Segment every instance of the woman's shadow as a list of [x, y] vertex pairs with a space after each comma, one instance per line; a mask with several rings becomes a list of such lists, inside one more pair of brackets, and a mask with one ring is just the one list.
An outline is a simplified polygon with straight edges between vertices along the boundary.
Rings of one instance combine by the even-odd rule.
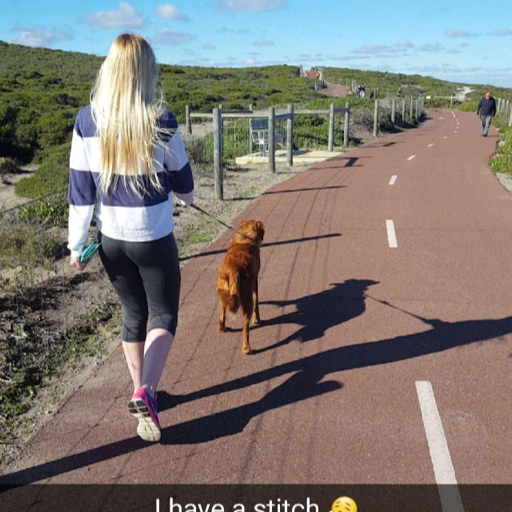
[[295, 340], [304, 343], [322, 338], [327, 330], [359, 316], [365, 312], [365, 295], [369, 287], [379, 283], [377, 281], [349, 279], [343, 283], [337, 283], [331, 284], [329, 289], [312, 295], [305, 296], [295, 300], [271, 301], [264, 301], [259, 304], [283, 307], [295, 305], [297, 310], [262, 322], [261, 327], [275, 325], [292, 324], [300, 326], [298, 330], [284, 339], [264, 348], [253, 350], [254, 354], [261, 353], [281, 347]]

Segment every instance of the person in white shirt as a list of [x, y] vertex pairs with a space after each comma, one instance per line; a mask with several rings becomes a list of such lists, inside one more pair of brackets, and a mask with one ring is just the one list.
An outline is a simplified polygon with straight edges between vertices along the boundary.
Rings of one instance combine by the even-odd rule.
[[80, 263], [80, 257], [86, 244], [92, 216], [96, 216], [101, 260], [123, 307], [122, 345], [134, 386], [134, 393], [128, 407], [131, 414], [138, 419], [138, 435], [148, 441], [159, 441], [161, 434], [157, 411], [156, 390], [177, 328], [180, 285], [180, 274], [177, 248], [173, 235], [173, 194], [184, 207], [193, 202], [194, 188], [193, 177], [176, 119], [172, 113], [165, 109], [157, 87], [158, 69], [154, 51], [141, 35], [121, 34], [114, 42], [99, 72], [91, 94], [91, 104], [77, 114], [72, 141], [68, 198], [69, 204], [69, 232], [70, 266], [83, 271], [87, 264]]

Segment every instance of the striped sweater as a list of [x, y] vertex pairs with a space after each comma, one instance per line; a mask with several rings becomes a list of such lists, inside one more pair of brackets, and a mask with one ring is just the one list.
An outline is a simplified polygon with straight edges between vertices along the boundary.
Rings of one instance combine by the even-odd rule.
[[162, 191], [151, 190], [140, 197], [120, 178], [115, 188], [112, 184], [107, 195], [100, 190], [99, 177], [102, 162], [100, 144], [90, 106], [79, 111], [75, 123], [71, 148], [68, 199], [70, 207], [68, 248], [73, 256], [78, 257], [82, 252], [87, 241], [89, 227], [94, 212], [99, 231], [110, 238], [126, 241], [150, 241], [165, 237], [173, 231], [173, 208], [172, 193], [184, 205], [189, 206], [193, 200], [194, 190], [193, 177], [176, 119], [171, 112], [165, 110], [160, 119], [160, 126], [173, 134], [166, 142], [164, 147], [158, 147], [155, 152], [156, 168], [159, 180], [162, 185]]

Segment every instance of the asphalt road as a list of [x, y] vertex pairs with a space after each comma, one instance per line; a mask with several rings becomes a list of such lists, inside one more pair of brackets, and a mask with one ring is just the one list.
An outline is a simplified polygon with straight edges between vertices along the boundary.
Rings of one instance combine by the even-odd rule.
[[260, 310], [263, 324], [251, 330], [252, 356], [241, 355], [241, 317], [227, 322], [231, 332], [217, 333], [218, 307], [215, 291], [216, 271], [230, 236], [229, 232], [184, 268], [179, 328], [160, 387], [162, 442], [151, 446], [136, 437], [136, 423], [126, 411], [132, 385], [120, 350], [116, 351], [85, 386], [76, 392], [42, 430], [0, 482], [105, 483], [458, 483], [512, 483], [511, 389], [512, 327], [512, 198], [486, 165], [497, 144], [497, 133], [493, 128], [488, 138], [480, 137], [478, 118], [473, 114], [431, 110], [423, 126], [377, 141], [319, 164], [264, 193], [239, 219], [260, 219], [267, 225], [260, 278]]

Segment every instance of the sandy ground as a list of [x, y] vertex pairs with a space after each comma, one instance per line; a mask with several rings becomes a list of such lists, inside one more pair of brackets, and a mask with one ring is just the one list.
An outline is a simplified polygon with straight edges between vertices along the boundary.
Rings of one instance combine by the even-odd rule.
[[10, 174], [4, 175], [0, 181], [0, 211], [9, 209], [30, 200], [16, 195], [15, 196], [14, 188], [15, 184], [25, 177], [30, 177], [37, 169], [39, 165], [32, 164], [34, 165], [25, 166], [20, 169], [22, 171], [18, 174]]
[[350, 88], [348, 86], [344, 85], [335, 84], [327, 83], [327, 89], [321, 89], [319, 92], [323, 95], [331, 97], [345, 97], [349, 96], [350, 92]]

